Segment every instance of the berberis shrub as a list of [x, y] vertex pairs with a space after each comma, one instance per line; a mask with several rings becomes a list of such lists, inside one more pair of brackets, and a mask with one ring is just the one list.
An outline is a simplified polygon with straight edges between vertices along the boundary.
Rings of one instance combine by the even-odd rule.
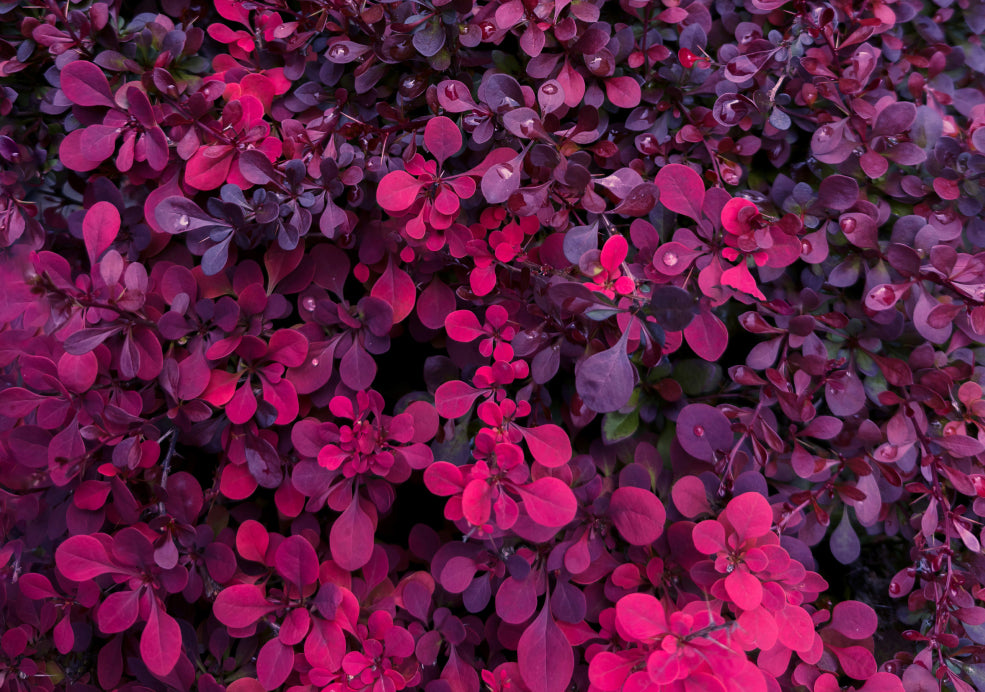
[[985, 690], [985, 67], [984, 0], [146, 0], [0, 2], [0, 690], [288, 692], [704, 692]]

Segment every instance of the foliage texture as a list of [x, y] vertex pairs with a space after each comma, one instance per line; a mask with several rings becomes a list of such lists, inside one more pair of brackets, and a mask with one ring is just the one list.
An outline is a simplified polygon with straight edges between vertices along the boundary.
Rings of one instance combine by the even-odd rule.
[[0, 691], [424, 692], [836, 692], [985, 692], [985, 55], [984, 0], [163, 0], [143, 2], [0, 3]]

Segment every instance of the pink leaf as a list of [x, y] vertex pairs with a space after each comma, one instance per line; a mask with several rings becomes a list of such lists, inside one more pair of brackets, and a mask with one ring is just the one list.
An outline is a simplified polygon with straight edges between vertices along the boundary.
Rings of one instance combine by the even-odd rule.
[[235, 149], [230, 145], [218, 145], [216, 146], [204, 146], [198, 149], [186, 163], [185, 172], [185, 183], [198, 190], [208, 191], [218, 188], [226, 182], [235, 154]]
[[552, 424], [545, 424], [532, 428], [525, 428], [521, 426], [517, 426], [535, 460], [542, 465], [549, 468], [555, 468], [563, 465], [570, 460], [572, 453], [571, 443], [568, 434], [559, 426]]
[[728, 596], [737, 607], [743, 610], [751, 610], [756, 608], [761, 604], [763, 595], [762, 583], [745, 569], [740, 567], [734, 570], [725, 577], [724, 585]]
[[728, 330], [722, 321], [715, 315], [708, 311], [703, 311], [682, 331], [688, 344], [696, 355], [709, 362], [715, 362], [722, 356], [728, 343]]
[[546, 603], [541, 612], [526, 629], [521, 637], [517, 648], [519, 669], [524, 682], [533, 690], [540, 692], [564, 692], [570, 682], [574, 668], [574, 655], [570, 644], [550, 613]]
[[125, 631], [136, 622], [139, 610], [140, 591], [127, 590], [115, 592], [107, 596], [101, 604], [96, 614], [96, 620], [100, 630], [105, 634], [112, 634]]
[[155, 598], [152, 604], [149, 616], [142, 634], [139, 647], [142, 659], [150, 672], [157, 676], [162, 677], [168, 675], [176, 666], [181, 653], [182, 644], [180, 628], [176, 620], [161, 609]]
[[319, 563], [317, 555], [310, 542], [298, 535], [294, 535], [281, 542], [276, 551], [274, 561], [277, 571], [283, 578], [302, 589], [306, 586], [317, 582], [318, 578]]
[[857, 601], [844, 601], [835, 605], [832, 613], [831, 626], [837, 631], [850, 639], [861, 640], [871, 636], [875, 633], [878, 625], [878, 618], [872, 606]]
[[842, 668], [847, 675], [857, 680], [865, 680], [877, 673], [877, 665], [871, 652], [862, 646], [834, 647], [830, 647]]
[[449, 337], [458, 342], [463, 343], [468, 343], [480, 338], [488, 335], [486, 331], [481, 326], [476, 315], [472, 312], [468, 310], [457, 310], [452, 312], [445, 318], [444, 325]]
[[397, 170], [389, 173], [381, 179], [377, 189], [377, 203], [385, 210], [393, 213], [405, 211], [414, 203], [423, 186], [418, 180], [403, 170]]
[[774, 614], [777, 623], [780, 643], [792, 650], [803, 653], [809, 651], [813, 645], [815, 634], [813, 621], [806, 611], [799, 606], [787, 605]]
[[483, 390], [477, 389], [459, 380], [452, 380], [439, 386], [435, 392], [435, 408], [440, 416], [447, 419], [453, 419], [461, 417], [470, 410], [475, 400], [484, 394]]
[[218, 620], [229, 627], [238, 629], [248, 627], [267, 614], [277, 609], [276, 605], [269, 603], [263, 591], [259, 586], [252, 584], [238, 584], [223, 589], [218, 595], [213, 606], [214, 614]]
[[258, 680], [265, 690], [274, 690], [282, 686], [293, 670], [294, 662], [294, 653], [293, 648], [285, 645], [277, 639], [272, 639], [262, 647], [257, 657], [256, 667]]
[[747, 492], [732, 499], [726, 508], [724, 514], [735, 531], [740, 541], [743, 542], [752, 538], [758, 538], [769, 533], [773, 522], [773, 514], [771, 506], [764, 496], [756, 492]]
[[408, 274], [399, 268], [391, 255], [388, 260], [387, 268], [375, 283], [371, 291], [371, 296], [382, 299], [393, 308], [393, 323], [396, 324], [400, 322], [410, 314], [414, 307], [416, 295], [416, 287], [414, 282]]
[[635, 593], [622, 597], [616, 604], [616, 628], [625, 639], [644, 642], [653, 640], [669, 631], [663, 606], [655, 597], [649, 594]]
[[608, 78], [605, 83], [606, 94], [610, 102], [621, 108], [634, 108], [640, 104], [641, 96], [641, 89], [639, 83], [631, 77], [627, 76]]
[[697, 221], [701, 219], [701, 210], [705, 194], [705, 187], [699, 175], [691, 168], [682, 164], [669, 164], [662, 167], [658, 172], [654, 181], [660, 190], [660, 202], [668, 209], [677, 213], [683, 214]]
[[70, 63], [63, 68], [60, 74], [60, 84], [65, 96], [76, 105], [94, 107], [103, 106], [113, 108], [114, 104], [108, 80], [100, 68], [90, 62], [78, 60]]
[[112, 203], [101, 201], [96, 203], [87, 211], [83, 221], [83, 235], [91, 267], [95, 266], [96, 262], [101, 255], [114, 241], [120, 229], [121, 218], [118, 210]]
[[247, 560], [255, 562], [264, 563], [269, 539], [269, 535], [266, 529], [260, 522], [251, 519], [243, 522], [237, 530], [236, 539], [236, 549], [240, 556]]
[[280, 329], [271, 336], [269, 343], [267, 357], [288, 367], [299, 367], [304, 361], [308, 351], [308, 341], [299, 331], [292, 329]]
[[456, 303], [455, 292], [438, 278], [434, 278], [428, 286], [421, 293], [417, 301], [416, 308], [418, 317], [423, 325], [428, 328], [437, 330], [443, 327], [449, 314], [454, 310]]
[[457, 125], [449, 118], [442, 115], [429, 119], [425, 127], [424, 136], [424, 144], [427, 149], [438, 161], [439, 165], [443, 165], [444, 161], [458, 152], [462, 145], [462, 134]]
[[107, 573], [117, 573], [122, 571], [110, 558], [103, 544], [93, 536], [83, 534], [70, 537], [58, 546], [55, 555], [56, 564], [60, 572], [67, 578], [77, 582], [85, 581]]
[[532, 519], [543, 526], [552, 527], [562, 527], [569, 523], [575, 516], [577, 509], [577, 501], [570, 487], [558, 478], [550, 477], [543, 477], [525, 486], [521, 486], [517, 489], [524, 501], [524, 506]]
[[374, 545], [373, 535], [375, 527], [371, 518], [361, 506], [357, 495], [333, 524], [330, 533], [330, 548], [333, 559], [342, 569], [353, 571], [366, 565], [372, 556]]
[[750, 295], [760, 300], [766, 300], [765, 296], [757, 285], [755, 280], [743, 259], [739, 264], [724, 271], [721, 276], [721, 284]]
[[708, 501], [706, 489], [698, 476], [689, 475], [683, 477], [674, 484], [671, 493], [674, 504], [678, 510], [687, 518], [693, 518], [706, 512], [710, 512], [711, 508]]
[[661, 502], [653, 493], [643, 489], [631, 486], [618, 488], [613, 493], [610, 501], [609, 514], [616, 528], [625, 539], [633, 545], [645, 546], [650, 544], [662, 535], [666, 517], [666, 512]]

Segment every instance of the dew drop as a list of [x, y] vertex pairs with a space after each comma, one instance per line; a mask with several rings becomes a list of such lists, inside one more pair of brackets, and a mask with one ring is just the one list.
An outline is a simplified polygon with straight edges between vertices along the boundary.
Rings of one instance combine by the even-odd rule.
[[812, 252], [813, 248], [811, 244], [808, 240], [802, 240], [802, 254], [809, 254]]
[[190, 221], [188, 216], [183, 214], [178, 219], [178, 225], [182, 227], [186, 227], [189, 225]]
[[693, 429], [693, 433], [695, 437], [704, 437], [705, 433], [704, 427], [700, 425], [696, 425]]
[[902, 587], [896, 582], [892, 582], [889, 587], [889, 593], [892, 595], [899, 595], [902, 591]]
[[319, 360], [317, 358], [313, 358], [311, 361], [311, 365], [316, 368], [319, 364]]
[[335, 44], [329, 51], [329, 56], [336, 59], [344, 57], [348, 55], [349, 51], [348, 47], [340, 44]]
[[316, 300], [312, 297], [308, 297], [304, 298], [302, 302], [304, 309], [310, 312], [315, 310], [316, 306]]
[[483, 40], [489, 40], [495, 35], [496, 31], [495, 25], [491, 22], [487, 21], [484, 21], [479, 24], [482, 34]]
[[895, 291], [890, 287], [886, 285], [882, 285], [873, 291], [872, 296], [872, 300], [888, 307], [894, 305], [896, 301]]
[[528, 137], [534, 132], [535, 128], [534, 122], [532, 119], [528, 119], [519, 124], [520, 133], [527, 137]]
[[588, 67], [591, 69], [597, 69], [602, 63], [602, 58], [598, 56], [595, 56], [588, 61]]
[[512, 167], [507, 164], [500, 164], [495, 167], [496, 174], [502, 179], [505, 180], [511, 177], [513, 173]]
[[679, 259], [676, 253], [672, 251], [667, 251], [669, 252], [664, 253], [662, 260], [663, 264], [669, 267], [675, 266], [679, 261]]
[[453, 85], [449, 85], [444, 88], [444, 94], [447, 99], [452, 100], [458, 100], [458, 95], [456, 87]]
[[557, 85], [553, 84], [546, 84], [542, 87], [541, 91], [545, 94], [550, 96], [558, 93], [558, 89]]
[[834, 133], [833, 128], [827, 125], [820, 127], [817, 133], [817, 140], [820, 142], [825, 142], [831, 139]]
[[841, 229], [844, 233], [853, 233], [857, 226], [857, 223], [855, 219], [848, 217], [841, 219], [839, 224]]

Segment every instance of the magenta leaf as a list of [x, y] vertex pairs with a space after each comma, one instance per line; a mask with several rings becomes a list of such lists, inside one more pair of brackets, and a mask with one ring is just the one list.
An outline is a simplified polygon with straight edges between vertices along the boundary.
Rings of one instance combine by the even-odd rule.
[[231, 628], [243, 628], [248, 627], [267, 614], [277, 609], [277, 605], [269, 603], [263, 591], [259, 586], [252, 584], [238, 584], [223, 589], [218, 595], [213, 606], [214, 614], [219, 621]]
[[669, 164], [662, 167], [658, 172], [654, 181], [660, 191], [660, 203], [673, 212], [683, 214], [697, 221], [701, 219], [701, 210], [705, 194], [705, 187], [699, 175], [690, 167], [680, 164]]
[[94, 265], [103, 252], [108, 249], [116, 237], [120, 229], [120, 214], [116, 207], [108, 202], [96, 202], [87, 212], [83, 221], [83, 235], [91, 267]]
[[439, 386], [435, 393], [435, 408], [440, 416], [447, 419], [459, 418], [469, 411], [474, 403], [484, 392], [471, 386], [460, 380], [452, 380]]
[[559, 426], [552, 424], [545, 424], [532, 428], [525, 428], [521, 426], [516, 426], [520, 431], [532, 455], [537, 462], [549, 468], [561, 466], [570, 460], [572, 452], [571, 443], [567, 433]]
[[622, 597], [616, 604], [616, 626], [620, 634], [627, 639], [641, 641], [651, 640], [669, 631], [663, 606], [655, 597], [649, 594], [634, 593]]
[[423, 186], [418, 180], [403, 170], [397, 170], [389, 173], [381, 179], [377, 189], [377, 203], [385, 210], [392, 213], [402, 212], [408, 209], [416, 199]]
[[274, 690], [282, 686], [292, 672], [294, 664], [294, 652], [293, 647], [287, 646], [277, 639], [271, 639], [261, 648], [256, 660], [257, 677], [264, 690]]
[[286, 538], [278, 547], [275, 553], [274, 562], [275, 567], [280, 575], [300, 589], [317, 581], [318, 577], [319, 561], [316, 553], [310, 542], [298, 535]]
[[715, 362], [722, 356], [728, 344], [728, 331], [724, 323], [715, 315], [709, 311], [703, 310], [688, 325], [683, 331], [684, 336], [688, 344], [696, 355], [709, 362]]
[[643, 546], [648, 545], [657, 539], [662, 534], [666, 517], [666, 512], [661, 502], [652, 492], [636, 487], [621, 487], [614, 491], [610, 501], [609, 514], [616, 528], [630, 544]]
[[107, 635], [125, 631], [136, 622], [139, 610], [140, 591], [127, 590], [110, 593], [102, 602], [98, 610], [96, 619], [100, 630]]
[[571, 680], [574, 668], [574, 654], [570, 644], [551, 614], [547, 602], [541, 612], [526, 629], [521, 637], [517, 648], [519, 669], [524, 682], [532, 689], [541, 692], [564, 692]]
[[570, 487], [558, 478], [550, 477], [544, 477], [517, 489], [524, 501], [524, 506], [527, 512], [534, 521], [548, 527], [562, 527], [569, 523], [574, 517], [577, 510], [577, 501]]
[[59, 570], [66, 578], [78, 582], [85, 581], [107, 573], [117, 573], [125, 570], [117, 566], [108, 554], [102, 542], [90, 535], [78, 535], [70, 537], [58, 546], [55, 553], [55, 561]]
[[388, 259], [387, 267], [373, 286], [370, 295], [384, 301], [393, 308], [393, 323], [397, 324], [406, 318], [413, 310], [416, 297], [416, 286], [413, 280], [406, 272], [399, 268], [392, 255]]
[[155, 599], [153, 599], [147, 621], [144, 627], [139, 646], [141, 657], [148, 669], [155, 675], [162, 677], [169, 674], [176, 666], [181, 653], [181, 632], [177, 621], [162, 609]]
[[445, 116], [438, 116], [429, 119], [424, 129], [424, 144], [427, 149], [438, 161], [439, 165], [443, 165], [446, 160], [458, 152], [462, 145], [462, 135], [457, 125], [449, 118]]
[[334, 561], [345, 570], [352, 571], [360, 568], [367, 564], [372, 556], [374, 545], [373, 536], [375, 528], [371, 517], [362, 508], [357, 495], [333, 524], [330, 533], [330, 548]]
[[636, 372], [626, 352], [629, 331], [625, 330], [615, 346], [592, 355], [578, 363], [575, 368], [576, 386], [578, 393], [588, 408], [599, 413], [604, 413], [619, 410], [629, 401], [634, 389]]
[[837, 631], [850, 639], [861, 640], [873, 635], [878, 627], [878, 618], [872, 606], [852, 600], [837, 603], [832, 612], [831, 626]]
[[623, 108], [634, 108], [640, 104], [641, 96], [641, 89], [639, 84], [634, 78], [627, 76], [609, 78], [605, 81], [606, 95], [611, 102], [618, 107]]
[[65, 96], [76, 105], [94, 107], [115, 107], [108, 81], [102, 70], [91, 62], [77, 60], [71, 62], [62, 69], [60, 75], [60, 83]]

